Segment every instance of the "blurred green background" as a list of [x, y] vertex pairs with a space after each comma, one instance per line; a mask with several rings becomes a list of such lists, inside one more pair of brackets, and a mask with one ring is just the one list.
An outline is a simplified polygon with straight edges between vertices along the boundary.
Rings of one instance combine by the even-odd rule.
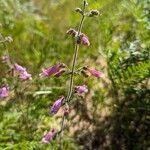
[[[89, 48], [81, 46], [79, 51], [77, 67], [89, 65], [105, 73], [105, 78], [101, 79], [90, 78], [86, 79], [78, 75], [75, 79], [75, 85], [87, 84], [89, 88], [89, 92], [84, 98], [76, 97], [73, 100], [70, 115], [66, 124], [66, 129], [64, 135], [64, 149], [67, 150], [108, 150], [148, 150], [150, 147], [149, 133], [150, 129], [150, 51], [150, 31], [150, 0], [88, 0], [89, 5], [87, 10], [98, 9], [102, 15], [95, 18], [87, 18], [84, 24], [83, 31], [89, 38], [91, 44]], [[74, 48], [73, 39], [67, 36], [66, 32], [70, 27], [77, 29], [80, 19], [80, 15], [74, 12], [74, 8], [82, 6], [82, 0], [0, 0], [0, 32], [4, 37], [11, 36], [14, 42], [4, 45], [0, 42], [0, 56], [2, 57], [7, 49], [9, 52], [12, 62], [16, 62], [27, 68], [28, 72], [34, 76], [32, 81], [23, 82], [17, 81], [17, 89], [14, 79], [7, 75], [8, 68], [0, 61], [0, 81], [1, 85], [5, 80], [9, 83], [11, 91], [10, 97], [0, 101], [0, 150], [57, 150], [59, 145], [58, 138], [47, 145], [41, 144], [41, 140], [45, 131], [54, 127], [59, 129], [60, 119], [61, 113], [53, 117], [49, 115], [49, 109], [53, 102], [61, 95], [66, 95], [68, 84], [68, 77], [40, 79], [38, 75], [43, 67], [49, 67], [59, 62], [63, 62], [70, 67]], [[42, 91], [47, 90], [50, 94], [43, 94], [39, 95], [36, 91]]]

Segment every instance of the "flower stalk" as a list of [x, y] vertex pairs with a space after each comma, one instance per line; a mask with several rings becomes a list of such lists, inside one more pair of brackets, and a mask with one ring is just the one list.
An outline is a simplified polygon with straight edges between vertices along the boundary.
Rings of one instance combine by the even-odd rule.
[[[71, 72], [70, 77], [69, 90], [68, 88], [67, 98], [65, 100], [65, 105], [69, 105], [69, 101], [70, 102], [73, 91], [74, 77], [75, 71], [75, 67], [77, 60], [78, 53], [79, 47], [80, 36], [83, 25], [85, 18], [85, 10], [87, 2], [84, 0], [82, 14], [80, 15], [82, 15], [80, 23], [78, 28], [76, 41], [75, 42], [75, 47], [73, 57]], [[63, 140], [62, 142], [63, 133], [65, 118], [65, 114], [63, 114], [62, 117], [61, 124], [61, 128], [59, 132], [60, 136], [60, 149], [63, 149]]]

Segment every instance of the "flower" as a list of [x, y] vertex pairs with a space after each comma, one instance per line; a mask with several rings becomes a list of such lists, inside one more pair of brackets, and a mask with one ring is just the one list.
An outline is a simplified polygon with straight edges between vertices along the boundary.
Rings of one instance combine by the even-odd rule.
[[61, 75], [67, 70], [63, 69], [61, 70], [54, 75], [54, 77], [58, 77], [57, 78], [61, 76]]
[[32, 78], [31, 74], [27, 73], [29, 72], [23, 71], [25, 72], [21, 72], [19, 78], [23, 80], [32, 80]]
[[86, 85], [81, 85], [83, 86], [76, 86], [75, 88], [75, 92], [79, 93], [77, 94], [87, 93], [88, 91], [88, 89]]
[[26, 71], [26, 68], [25, 68], [20, 65], [18, 65], [17, 63], [15, 64], [14, 65], [15, 70], [19, 72], [23, 72]]
[[87, 68], [88, 71], [94, 76], [98, 78], [101, 77], [103, 77], [105, 75], [101, 72], [91, 68]]
[[0, 97], [7, 97], [9, 94], [9, 87], [7, 85], [3, 86], [0, 90]]
[[90, 43], [88, 37], [84, 34], [83, 33], [80, 37], [80, 40], [81, 44], [88, 46], [90, 46]]
[[99, 71], [92, 68], [87, 67], [83, 67], [84, 70], [88, 72], [92, 75], [98, 78], [103, 77], [104, 77], [104, 73]]
[[32, 75], [27, 72], [26, 69], [27, 68], [25, 68], [20, 65], [19, 66], [16, 62], [16, 64], [14, 64], [14, 68], [19, 74], [19, 78], [23, 80], [32, 80]]
[[56, 129], [53, 129], [50, 131], [45, 135], [44, 136], [42, 139], [42, 142], [43, 144], [47, 144], [56, 137], [57, 132]]
[[48, 69], [42, 69], [42, 73], [39, 75], [45, 77], [56, 73], [59, 72], [60, 69], [65, 67], [65, 64], [61, 63], [58, 64]]
[[57, 100], [56, 100], [51, 108], [51, 112], [52, 114], [56, 114], [58, 112], [60, 108], [63, 104], [64, 100], [64, 96], [62, 96]]

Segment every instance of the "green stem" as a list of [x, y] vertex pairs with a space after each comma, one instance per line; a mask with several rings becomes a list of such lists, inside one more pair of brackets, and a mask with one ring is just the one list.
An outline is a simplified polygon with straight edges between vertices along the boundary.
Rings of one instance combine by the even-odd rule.
[[[75, 46], [73, 58], [71, 71], [70, 80], [69, 87], [66, 100], [65, 99], [65, 103], [67, 106], [69, 102], [70, 102], [73, 90], [73, 84], [75, 71], [75, 67], [77, 59], [79, 47], [79, 44], [77, 43], [79, 36], [80, 36], [84, 21], [85, 17], [85, 13], [86, 1], [84, 0], [83, 11], [83, 13], [80, 23], [78, 30], [77, 39]], [[63, 140], [62, 142], [63, 132], [65, 119], [65, 115], [64, 114], [62, 115], [61, 128], [59, 134], [60, 132], [60, 149], [62, 150], [63, 148]]]

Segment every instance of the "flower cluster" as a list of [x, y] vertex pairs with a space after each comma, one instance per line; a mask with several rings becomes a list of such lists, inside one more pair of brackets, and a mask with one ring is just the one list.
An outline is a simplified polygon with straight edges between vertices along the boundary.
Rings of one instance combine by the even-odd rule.
[[[87, 16], [91, 17], [99, 15], [99, 13], [97, 10], [93, 10], [87, 13], [85, 13], [85, 9], [82, 10], [81, 8], [76, 8], [76, 12], [82, 15], [81, 23], [77, 32], [75, 29], [71, 28], [65, 33], [73, 37], [75, 40], [76, 47], [74, 55], [73, 62], [70, 74], [70, 83], [69, 87], [68, 94], [66, 97], [64, 96], [59, 97], [53, 104], [51, 108], [51, 114], [55, 114], [59, 111], [62, 106], [64, 106], [64, 110], [63, 110], [61, 127], [60, 131], [58, 133], [62, 134], [61, 133], [63, 129], [64, 119], [69, 114], [70, 110], [69, 103], [71, 99], [71, 98], [75, 93], [80, 96], [81, 96], [87, 93], [88, 92], [88, 88], [87, 85], [81, 85], [75, 86], [73, 85], [74, 73], [78, 71], [75, 70], [76, 61], [77, 51], [79, 45], [90, 46], [90, 42], [88, 36], [85, 34], [81, 32], [82, 26], [83, 20], [84, 22], [84, 17]], [[62, 75], [66, 70], [66, 66], [63, 64], [58, 64], [48, 69], [43, 69], [41, 74], [39, 75], [41, 76], [45, 76], [54, 75], [54, 77], [58, 77]], [[103, 73], [95, 69], [88, 67], [82, 67], [82, 69], [79, 69], [79, 72], [80, 73], [86, 77], [93, 76], [97, 78], [103, 77], [104, 75]], [[47, 136], [44, 136], [44, 141], [47, 141], [42, 143], [48, 144], [46, 142], [51, 140], [53, 136], [53, 132], [51, 131], [52, 132], [48, 132]], [[84, 0], [84, 9], [87, 4], [88, 3]], [[45, 140], [46, 137], [49, 140]], [[74, 91], [73, 89], [74, 87]], [[43, 139], [42, 140], [43, 142]]]
[[67, 30], [66, 34], [67, 32], [67, 34], [73, 36], [71, 37], [76, 37], [77, 39], [77, 43], [80, 44], [87, 46], [90, 46], [89, 38], [83, 33], [80, 33], [78, 36], [78, 32], [74, 29], [70, 28], [71, 29]]

